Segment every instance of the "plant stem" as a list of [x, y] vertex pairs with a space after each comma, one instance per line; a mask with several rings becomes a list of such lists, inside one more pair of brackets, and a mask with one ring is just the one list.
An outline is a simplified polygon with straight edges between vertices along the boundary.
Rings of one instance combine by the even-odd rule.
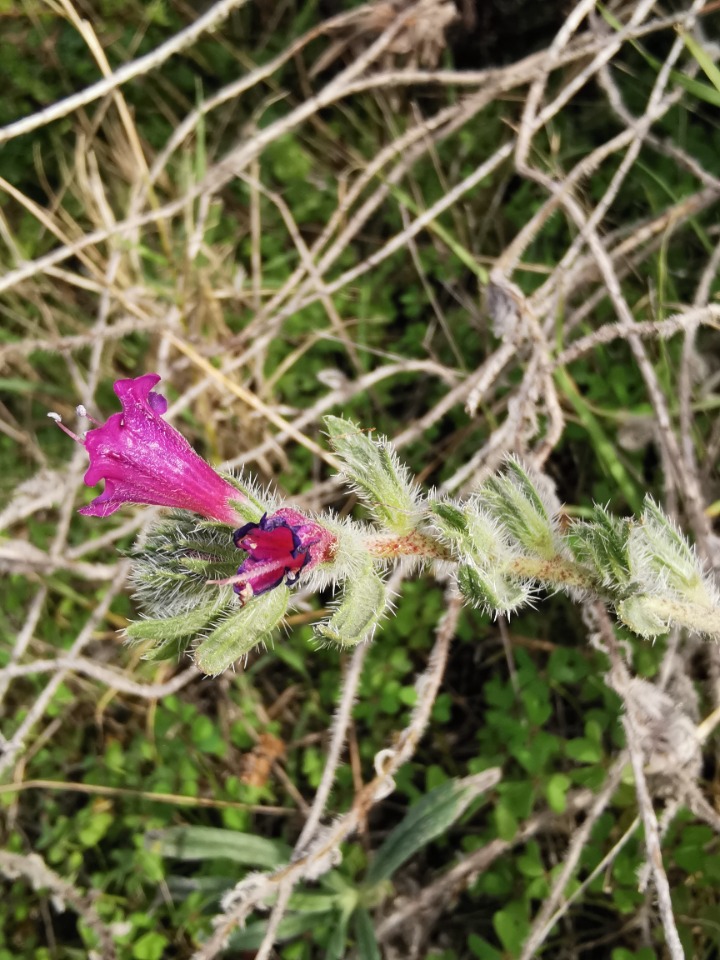
[[547, 559], [523, 556], [514, 559], [507, 565], [506, 572], [518, 577], [535, 579], [546, 585], [571, 586], [590, 590], [596, 594], [602, 593], [592, 575], [591, 571], [572, 561], [560, 556]]
[[431, 559], [450, 560], [455, 559], [446, 546], [430, 536], [416, 531], [406, 535], [379, 534], [368, 537], [364, 540], [364, 545], [370, 555], [377, 558], [392, 559], [406, 556], [423, 557]]

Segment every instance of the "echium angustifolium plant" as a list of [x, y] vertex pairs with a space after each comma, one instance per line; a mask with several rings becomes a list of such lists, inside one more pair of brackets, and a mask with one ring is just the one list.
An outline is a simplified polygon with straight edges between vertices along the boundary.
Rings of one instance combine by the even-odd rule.
[[123, 409], [103, 423], [88, 417], [95, 426], [81, 437], [63, 427], [57, 414], [50, 414], [71, 437], [85, 446], [91, 460], [84, 481], [91, 486], [104, 479], [106, 489], [80, 513], [105, 518], [127, 502], [172, 507], [133, 553], [133, 581], [145, 618], [127, 627], [129, 640], [154, 642], [148, 656], [156, 660], [176, 656], [192, 646], [199, 669], [217, 675], [258, 645], [267, 642], [287, 611], [295, 585], [317, 590], [334, 585], [337, 599], [331, 616], [315, 628], [318, 639], [349, 647], [370, 638], [390, 603], [382, 575], [394, 561], [452, 563], [461, 593], [472, 604], [495, 614], [510, 614], [533, 600], [539, 588], [565, 590], [575, 597], [597, 596], [613, 607], [620, 619], [636, 633], [652, 639], [676, 624], [716, 638], [720, 637], [720, 596], [684, 537], [649, 496], [640, 520], [619, 519], [597, 505], [588, 521], [559, 524], [560, 505], [548, 481], [513, 459], [465, 502], [424, 494], [384, 438], [373, 439], [348, 420], [326, 417], [328, 438], [343, 465], [343, 475], [368, 506], [375, 524], [308, 515], [281, 503], [248, 480], [216, 473], [163, 418], [168, 403], [153, 388], [161, 377], [149, 374], [113, 385]]

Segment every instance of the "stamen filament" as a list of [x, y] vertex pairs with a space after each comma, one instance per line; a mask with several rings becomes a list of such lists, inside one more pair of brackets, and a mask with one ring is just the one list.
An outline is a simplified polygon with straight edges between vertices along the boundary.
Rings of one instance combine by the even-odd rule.
[[48, 412], [47, 416], [54, 421], [59, 428], [67, 435], [79, 444], [84, 445], [84, 440], [78, 435], [63, 424], [61, 416], [54, 412]]

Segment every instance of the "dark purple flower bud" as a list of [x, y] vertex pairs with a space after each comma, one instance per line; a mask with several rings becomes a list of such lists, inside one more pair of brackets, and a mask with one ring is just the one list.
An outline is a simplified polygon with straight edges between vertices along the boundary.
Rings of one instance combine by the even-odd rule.
[[[111, 415], [106, 422], [87, 432], [82, 439], [63, 427], [67, 433], [86, 447], [91, 463], [83, 481], [90, 487], [105, 479], [105, 489], [92, 503], [78, 511], [84, 515], [106, 517], [126, 503], [157, 505], [187, 510], [232, 525], [237, 524], [238, 516], [229, 501], [246, 499], [235, 487], [216, 473], [192, 448], [186, 439], [161, 417], [167, 409], [167, 399], [151, 390], [161, 379], [157, 374], [149, 373], [137, 378], [115, 381], [114, 390], [121, 402], [122, 412]], [[59, 423], [59, 416], [51, 415]]]
[[231, 579], [243, 603], [254, 597], [280, 585], [283, 581], [289, 586], [296, 583], [302, 570], [309, 570], [318, 564], [332, 560], [338, 539], [330, 531], [292, 508], [284, 508], [269, 516], [265, 514], [259, 523], [249, 523], [235, 531], [233, 538], [235, 545], [249, 554], [239, 567], [237, 576]]

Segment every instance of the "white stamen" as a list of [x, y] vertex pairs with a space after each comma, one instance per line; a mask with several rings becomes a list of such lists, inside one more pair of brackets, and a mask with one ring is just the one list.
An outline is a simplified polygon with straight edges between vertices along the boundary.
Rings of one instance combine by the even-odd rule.
[[84, 405], [80, 404], [76, 408], [76, 412], [77, 416], [83, 418], [87, 416], [87, 411]]
[[54, 412], [48, 412], [47, 417], [53, 420], [58, 423], [62, 423], [62, 418], [58, 413]]

